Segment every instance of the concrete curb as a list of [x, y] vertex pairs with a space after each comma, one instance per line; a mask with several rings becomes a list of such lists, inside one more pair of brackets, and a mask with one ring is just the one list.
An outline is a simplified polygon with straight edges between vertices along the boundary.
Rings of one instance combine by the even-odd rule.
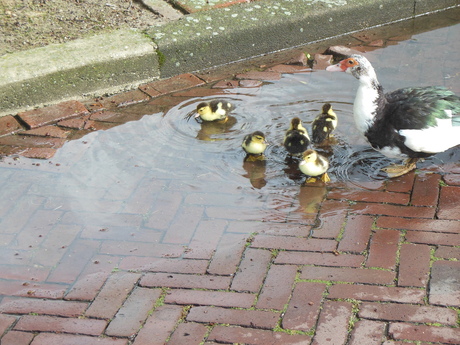
[[146, 33], [133, 30], [121, 30], [73, 41], [6, 55], [0, 57], [0, 116], [66, 100], [119, 92], [159, 78], [165, 78], [187, 72], [196, 71], [310, 43], [368, 28], [410, 18], [427, 13], [460, 5], [460, 0], [427, 0], [423, 1], [407, 0], [342, 0], [316, 1], [264, 0], [186, 15], [182, 19], [149, 29]]

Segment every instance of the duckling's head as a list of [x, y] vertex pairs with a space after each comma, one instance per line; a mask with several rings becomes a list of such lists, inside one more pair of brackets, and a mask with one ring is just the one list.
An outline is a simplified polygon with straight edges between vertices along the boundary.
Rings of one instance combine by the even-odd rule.
[[332, 110], [332, 107], [330, 103], [325, 103], [322, 108], [322, 113], [326, 114], [329, 113], [330, 110]]
[[312, 149], [307, 149], [309, 150], [304, 151], [302, 155], [303, 160], [307, 162], [312, 162], [316, 161], [318, 156], [316, 151]]
[[260, 131], [255, 131], [252, 135], [252, 141], [263, 144], [267, 144], [264, 133]]
[[199, 116], [201, 116], [210, 112], [212, 112], [212, 110], [209, 103], [205, 102], [202, 102], [197, 105], [197, 112]]

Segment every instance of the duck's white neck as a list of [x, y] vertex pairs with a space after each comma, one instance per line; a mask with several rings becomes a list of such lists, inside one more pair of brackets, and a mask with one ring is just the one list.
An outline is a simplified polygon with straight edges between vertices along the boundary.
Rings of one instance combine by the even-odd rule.
[[359, 85], [355, 99], [353, 110], [355, 123], [359, 131], [364, 134], [373, 123], [376, 115], [377, 105], [377, 100], [379, 96], [379, 84], [374, 71], [372, 70], [366, 75], [361, 75], [359, 79]]

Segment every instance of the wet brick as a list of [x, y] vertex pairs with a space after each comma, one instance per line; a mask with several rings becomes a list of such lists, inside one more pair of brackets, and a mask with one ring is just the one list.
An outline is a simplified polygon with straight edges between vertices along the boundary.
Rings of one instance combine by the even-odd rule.
[[101, 288], [105, 282], [109, 273], [101, 272], [90, 274], [85, 276], [76, 281], [70, 290], [65, 297], [66, 300], [89, 301], [95, 298]]
[[364, 257], [360, 255], [348, 254], [341, 254], [337, 255], [330, 253], [299, 252], [281, 251], [275, 260], [275, 263], [280, 264], [287, 264], [310, 265], [333, 266], [337, 266], [360, 267], [363, 261], [364, 261]]
[[67, 333], [71, 333], [97, 336], [102, 334], [107, 324], [105, 320], [86, 319], [74, 318], [67, 318], [39, 315], [23, 315], [13, 329], [23, 331], [46, 332]]
[[17, 115], [22, 121], [26, 123], [29, 128], [35, 128], [43, 126], [48, 124], [55, 123], [59, 121], [67, 118], [80, 116], [88, 113], [88, 111], [84, 105], [80, 102], [71, 100], [71, 101], [62, 102], [58, 104], [43, 108], [36, 109], [20, 113]]
[[377, 227], [398, 229], [405, 230], [420, 230], [424, 231], [445, 232], [458, 233], [460, 230], [460, 222], [457, 220], [449, 220], [427, 219], [411, 219], [400, 217], [391, 217], [383, 216], [379, 217], [376, 223]]
[[154, 310], [140, 330], [134, 341], [133, 345], [164, 345], [167, 340], [174, 329], [178, 321], [181, 317], [183, 311], [182, 307], [173, 305], [163, 305]]
[[182, 74], [171, 78], [153, 82], [146, 85], [148, 86], [161, 93], [161, 94], [165, 94], [182, 90], [202, 85], [206, 84], [204, 81], [192, 74], [186, 73], [187, 74]]
[[239, 293], [220, 291], [187, 290], [176, 289], [178, 290], [169, 290], [165, 298], [165, 303], [170, 303], [186, 305], [192, 304], [195, 305], [211, 305], [225, 307], [234, 307], [247, 308], [251, 307], [255, 299], [255, 295], [246, 293]]
[[195, 231], [197, 226], [201, 220], [204, 209], [203, 207], [195, 206], [182, 206], [178, 211], [168, 230], [164, 236], [162, 241], [163, 243], [182, 244], [187, 245], [191, 240]]
[[316, 251], [321, 252], [326, 251], [335, 251], [337, 243], [335, 240], [323, 239], [305, 238], [281, 236], [271, 236], [257, 235], [251, 245], [251, 247], [260, 248], [281, 249], [288, 250], [311, 251]]
[[318, 70], [323, 70], [325, 69], [333, 63], [333, 57], [332, 55], [314, 54], [314, 56], [313, 69]]
[[1, 339], [1, 344], [4, 345], [27, 345], [31, 344], [33, 337], [34, 339], [34, 335], [35, 334], [31, 333], [16, 331], [9, 331], [8, 333], [4, 335]]
[[14, 117], [10, 115], [0, 117], [0, 136], [6, 135], [7, 134], [11, 134], [20, 131], [24, 130], [23, 129], [22, 127]]
[[122, 107], [139, 103], [144, 102], [151, 98], [145, 93], [139, 90], [130, 91], [118, 94], [102, 99], [98, 102], [102, 105], [102, 108], [110, 109], [111, 108]]
[[203, 259], [210, 260], [223, 234], [228, 225], [227, 221], [215, 219], [202, 219], [198, 225], [192, 239], [191, 240], [184, 255], [184, 258], [195, 259]]
[[392, 321], [399, 321], [419, 323], [439, 323], [449, 325], [456, 325], [457, 315], [456, 311], [448, 308], [435, 307], [431, 306], [424, 306], [395, 303], [362, 303], [358, 314], [359, 318]]
[[456, 234], [450, 233], [439, 233], [419, 231], [407, 231], [406, 236], [406, 240], [413, 243], [431, 244], [438, 245], [446, 245], [455, 246], [460, 245], [460, 233]]
[[30, 148], [26, 148], [23, 152], [22, 150], [21, 155], [27, 158], [38, 159], [50, 159], [56, 154], [57, 150], [53, 148], [37, 148], [34, 147]]
[[368, 261], [367, 259], [366, 266], [369, 267], [376, 267], [388, 269], [394, 269], [396, 265], [397, 254], [398, 248], [398, 244], [400, 239], [400, 235], [399, 231], [395, 230], [387, 229], [377, 229], [374, 234], [371, 241], [369, 248]]
[[385, 215], [398, 217], [419, 218], [434, 218], [435, 213], [436, 209], [433, 207], [425, 207], [405, 206], [382, 204], [358, 203], [358, 204], [351, 206], [352, 211], [359, 214], [381, 215]]
[[236, 74], [235, 78], [240, 80], [242, 79], [246, 79], [261, 80], [261, 81], [265, 80], [269, 81], [270, 80], [277, 80], [281, 79], [281, 73], [276, 72], [260, 71], [250, 71], [246, 73]]
[[63, 297], [67, 286], [59, 284], [51, 284], [44, 282], [34, 282], [37, 278], [33, 277], [30, 282], [26, 282], [15, 280], [0, 280], [0, 290], [2, 294], [12, 296], [34, 297], [37, 298], [47, 298], [55, 300]]
[[430, 258], [431, 254], [430, 252], [431, 248], [427, 245], [415, 244], [402, 244], [400, 250], [400, 260], [398, 276], [398, 286], [406, 286], [425, 287], [428, 281], [430, 270]]
[[220, 80], [211, 87], [214, 89], [227, 89], [236, 88], [240, 86], [238, 80]]
[[219, 242], [223, 244], [218, 246], [214, 255], [210, 263], [209, 264], [208, 273], [213, 274], [225, 275], [229, 275], [235, 273], [245, 247], [246, 242], [242, 235], [234, 234], [224, 234]]
[[343, 202], [338, 201], [334, 200], [326, 200], [322, 203], [320, 212], [317, 218], [321, 220], [320, 226], [313, 229], [312, 237], [317, 238], [337, 238], [342, 229], [342, 227], [346, 219], [347, 213]]
[[161, 289], [138, 288], [140, 287], [134, 289], [117, 313], [114, 318], [110, 323], [105, 333], [111, 336], [128, 337], [136, 333], [142, 325], [157, 301], [161, 294]]
[[316, 325], [316, 321], [318, 317], [323, 297], [323, 294], [326, 288], [326, 284], [307, 282], [298, 282], [295, 287], [290, 301], [282, 320], [282, 328], [287, 329], [300, 330], [307, 331]]
[[219, 343], [235, 343], [259, 345], [275, 344], [292, 345], [310, 345], [311, 337], [307, 335], [292, 335], [282, 332], [274, 332], [269, 330], [265, 330], [250, 328], [237, 327], [216, 326], [212, 330], [207, 340], [215, 341]]
[[320, 314], [318, 323], [316, 327], [316, 332], [311, 345], [321, 345], [329, 343], [334, 344], [345, 344], [348, 333], [348, 323], [352, 313], [352, 304], [347, 302], [335, 301], [327, 301], [323, 306]]
[[51, 148], [56, 149], [62, 147], [67, 140], [61, 138], [45, 137], [36, 136], [14, 135], [2, 137], [0, 139], [0, 145], [5, 145], [22, 147], [29, 148]]
[[284, 74], [287, 73], [295, 73], [311, 71], [312, 70], [308, 67], [299, 65], [287, 64], [281, 64], [273, 66], [266, 70], [269, 72], [275, 72]]
[[429, 299], [430, 304], [460, 307], [460, 262], [456, 261], [435, 261], [432, 267], [430, 284]]
[[46, 137], [51, 137], [65, 139], [69, 136], [70, 132], [56, 126], [52, 125], [47, 125], [49, 126], [45, 126], [34, 129], [28, 130], [21, 133], [21, 135], [41, 136]]
[[437, 216], [441, 219], [447, 219], [458, 220], [460, 213], [460, 187], [451, 186], [441, 187], [441, 192], [439, 204], [439, 210]]
[[359, 269], [343, 267], [338, 268], [334, 267], [314, 267], [308, 266], [303, 268], [300, 277], [302, 279], [310, 279], [328, 281], [354, 282], [357, 283], [382, 284], [394, 284], [395, 273], [390, 271], [367, 269]]
[[139, 284], [146, 287], [162, 287], [200, 289], [220, 289], [225, 290], [229, 288], [231, 277], [227, 276], [199, 275], [193, 275], [170, 273], [147, 273], [142, 278]]
[[280, 316], [280, 312], [256, 310], [249, 310], [233, 309], [214, 307], [209, 307], [192, 307], [187, 316], [187, 321], [206, 323], [228, 324], [267, 329], [271, 329], [276, 326]]
[[40, 333], [35, 337], [33, 341], [33, 345], [75, 345], [92, 344], [97, 338], [97, 345], [127, 345], [127, 339], [119, 339], [107, 337], [108, 338], [100, 337], [96, 338], [91, 336], [79, 335], [62, 334], [44, 333]]
[[245, 252], [242, 260], [232, 282], [231, 287], [232, 290], [239, 291], [258, 292], [265, 278], [269, 263], [272, 257], [271, 252], [267, 250], [252, 249], [248, 248]]
[[458, 339], [460, 339], [460, 328], [441, 327], [409, 324], [403, 323], [391, 323], [388, 332], [391, 337], [396, 340], [400, 339], [403, 340], [423, 341], [432, 342], [437, 342], [445, 344], [458, 344]]
[[373, 217], [356, 215], [348, 217], [347, 223], [344, 232], [343, 237], [339, 243], [338, 248], [339, 251], [342, 251], [359, 253], [366, 249], [371, 233], [371, 228], [374, 221]]
[[360, 320], [355, 323], [352, 331], [350, 340], [349, 345], [380, 345], [382, 341], [385, 337], [384, 333], [385, 331], [385, 323], [376, 321], [366, 320]]
[[407, 288], [379, 286], [361, 285], [337, 284], [329, 287], [329, 294], [327, 297], [332, 299], [339, 298], [352, 298], [364, 301], [390, 301], [404, 303], [423, 303], [423, 298], [425, 295], [425, 290]]
[[460, 174], [447, 174], [449, 175], [444, 175], [444, 181], [449, 185], [460, 186]]
[[28, 314], [33, 313], [51, 315], [70, 317], [77, 317], [83, 314], [83, 313], [87, 307], [87, 303], [79, 302], [72, 302], [57, 300], [53, 300], [29, 298], [24, 298], [4, 297], [0, 304], [0, 312], [10, 314]]
[[375, 191], [349, 190], [335, 189], [328, 193], [328, 199], [348, 200], [357, 201], [361, 201], [381, 203], [386, 203], [407, 205], [409, 202], [410, 194], [400, 193], [396, 193], [385, 191]]
[[390, 179], [387, 183], [386, 190], [390, 192], [397, 192], [408, 193], [412, 191], [413, 186], [415, 178], [415, 172], [413, 171], [402, 176], [392, 179]]
[[441, 258], [447, 259], [451, 259], [453, 258], [459, 260], [460, 260], [460, 248], [455, 247], [439, 246], [435, 253], [435, 256]]
[[[269, 270], [256, 305], [257, 308], [274, 309], [282, 310], [287, 302], [291, 294], [292, 288], [297, 272], [297, 267], [292, 265], [272, 265]], [[279, 284], [282, 280], [283, 284]]]
[[178, 325], [167, 344], [174, 345], [197, 344], [201, 344], [208, 330], [205, 325], [200, 324], [196, 323], [187, 323], [182, 323]]
[[86, 316], [101, 318], [113, 318], [116, 313], [132, 290], [135, 284], [139, 279], [141, 275], [133, 273], [118, 272], [111, 275], [96, 298], [91, 304], [86, 312]]
[[420, 174], [416, 176], [411, 198], [411, 205], [416, 206], [433, 206], [437, 205], [439, 193], [439, 181], [441, 180], [441, 176], [438, 174]]
[[187, 260], [165, 259], [157, 259], [149, 257], [136, 257], [132, 256], [123, 258], [120, 263], [120, 268], [127, 270], [135, 270], [157, 272], [188, 273], [186, 274], [204, 274], [208, 265], [208, 261], [202, 260]]
[[4, 334], [6, 330], [10, 328], [16, 320], [17, 318], [13, 316], [0, 314], [0, 335]]

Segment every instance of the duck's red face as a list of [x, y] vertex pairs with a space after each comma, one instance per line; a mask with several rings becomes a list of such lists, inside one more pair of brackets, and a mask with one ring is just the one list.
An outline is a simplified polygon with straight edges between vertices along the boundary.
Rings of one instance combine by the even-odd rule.
[[346, 72], [348, 68], [351, 68], [359, 65], [355, 58], [348, 58], [339, 62], [338, 64], [329, 66], [325, 69], [328, 71], [335, 72]]

